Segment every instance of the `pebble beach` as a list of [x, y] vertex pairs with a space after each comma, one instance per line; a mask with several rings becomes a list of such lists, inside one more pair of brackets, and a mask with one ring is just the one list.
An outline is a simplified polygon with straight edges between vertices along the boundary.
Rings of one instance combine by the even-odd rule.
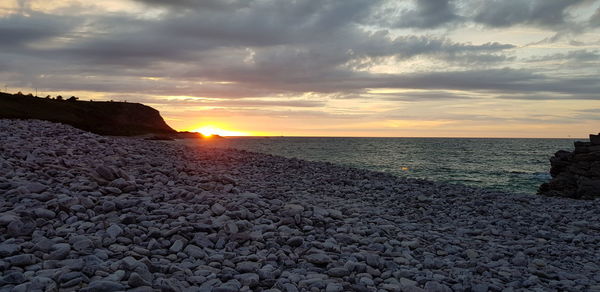
[[95, 135], [66, 125], [34, 120], [0, 120], [0, 291], [330, 291], [600, 291], [600, 200], [578, 200], [496, 192], [483, 189], [404, 178], [382, 173], [319, 162], [312, 162], [238, 150], [188, 146], [178, 143]]

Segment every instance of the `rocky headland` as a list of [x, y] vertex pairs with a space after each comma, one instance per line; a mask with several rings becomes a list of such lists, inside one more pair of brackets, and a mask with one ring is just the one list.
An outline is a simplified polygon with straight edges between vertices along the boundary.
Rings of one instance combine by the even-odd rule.
[[600, 202], [502, 193], [466, 187], [395, 177], [387, 174], [334, 165], [233, 150], [207, 148], [138, 139], [99, 136], [64, 125], [41, 121], [0, 120], [0, 291], [9, 291], [346, 291], [600, 291]]
[[539, 189], [538, 193], [542, 195], [564, 197], [576, 199], [589, 199], [600, 198], [600, 134], [596, 135], [590, 135], [590, 141], [579, 141], [574, 143], [575, 149], [571, 152], [563, 150], [558, 151], [550, 160], [551, 166], [550, 172], [552, 179], [547, 183], [542, 184]]
[[179, 133], [166, 124], [159, 111], [151, 107], [138, 103], [103, 101], [83, 101], [73, 97], [66, 100], [55, 98], [41, 98], [31, 95], [0, 93], [0, 119], [37, 119], [67, 124], [83, 130], [103, 135], [126, 136], [150, 134], [154, 137], [179, 138], [187, 135], [183, 133]]

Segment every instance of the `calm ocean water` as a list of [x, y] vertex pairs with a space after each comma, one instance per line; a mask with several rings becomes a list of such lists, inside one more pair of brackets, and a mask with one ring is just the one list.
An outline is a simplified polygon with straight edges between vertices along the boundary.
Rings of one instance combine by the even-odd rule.
[[290, 137], [232, 137], [224, 139], [211, 139], [200, 142], [208, 146], [233, 148], [316, 161], [324, 161], [361, 168], [386, 172], [401, 176], [468, 185], [510, 192], [535, 193], [539, 185], [549, 179], [549, 158], [560, 149], [573, 150], [573, 141], [582, 139], [498, 139], [476, 138], [315, 138]]

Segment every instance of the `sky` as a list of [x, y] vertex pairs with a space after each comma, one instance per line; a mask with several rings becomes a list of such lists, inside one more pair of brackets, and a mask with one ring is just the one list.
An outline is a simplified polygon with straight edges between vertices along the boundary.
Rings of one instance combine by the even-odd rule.
[[123, 100], [147, 104], [159, 110], [169, 125], [179, 130], [208, 129], [217, 133], [235, 135], [430, 137], [581, 137], [600, 132], [600, 0], [419, 0], [116, 0], [90, 1], [66, 0], [0, 0], [0, 84], [2, 90], [66, 96], [75, 95], [84, 100]]

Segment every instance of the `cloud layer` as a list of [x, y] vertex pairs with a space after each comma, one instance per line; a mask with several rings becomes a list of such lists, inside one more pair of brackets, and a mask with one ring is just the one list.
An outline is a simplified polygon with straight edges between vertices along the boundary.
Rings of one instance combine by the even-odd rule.
[[501, 103], [510, 100], [558, 100], [595, 102], [600, 100], [599, 60], [600, 2], [581, 0], [514, 0], [506, 1], [460, 0], [389, 1], [383, 0], [301, 0], [295, 1], [259, 0], [156, 0], [108, 1], [103, 4], [83, 4], [77, 1], [63, 0], [51, 3], [22, 0], [0, 5], [0, 37], [6, 41], [0, 42], [0, 77], [10, 88], [42, 88], [47, 91], [87, 92], [100, 97], [127, 96], [131, 100], [148, 100], [176, 111], [187, 105], [168, 97], [183, 96], [210, 99], [212, 104], [223, 109], [262, 109], [266, 116], [268, 109], [308, 107], [330, 114], [339, 110], [358, 111], [374, 120], [378, 111], [360, 106], [359, 102], [372, 102], [377, 104], [442, 100], [471, 105], [476, 100], [494, 100]]

